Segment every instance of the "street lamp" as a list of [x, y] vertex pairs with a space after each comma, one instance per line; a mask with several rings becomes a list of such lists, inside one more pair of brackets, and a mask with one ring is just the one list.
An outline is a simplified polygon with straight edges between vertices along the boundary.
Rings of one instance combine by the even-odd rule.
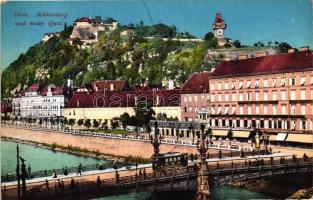
[[192, 143], [194, 143], [194, 139], [195, 135], [194, 130], [193, 131], [194, 127], [193, 125], [190, 121], [189, 129], [190, 133], [191, 133], [193, 138], [192, 139]]
[[231, 149], [231, 142], [232, 136], [233, 134], [232, 129], [233, 128], [229, 127], [227, 137], [229, 140], [229, 144]]
[[179, 139], [179, 122], [177, 122], [176, 125], [176, 131], [177, 143]]
[[255, 146], [258, 150], [260, 147], [260, 137], [258, 132], [257, 130], [255, 137]]
[[210, 124], [206, 132], [206, 138], [209, 139], [209, 147], [211, 145], [212, 135], [212, 130], [210, 126]]

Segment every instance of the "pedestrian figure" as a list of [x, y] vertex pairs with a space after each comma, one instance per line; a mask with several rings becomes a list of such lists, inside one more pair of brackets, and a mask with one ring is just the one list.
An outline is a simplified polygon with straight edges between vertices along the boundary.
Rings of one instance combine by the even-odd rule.
[[101, 184], [100, 176], [98, 176], [97, 179], [97, 188], [100, 188]]
[[60, 190], [61, 187], [61, 183], [59, 178], [58, 180], [58, 187]]
[[68, 170], [66, 166], [65, 165], [64, 174], [66, 177], [68, 174]]
[[138, 164], [138, 163], [136, 161], [135, 168], [136, 166], [136, 170], [137, 172]]
[[77, 191], [79, 190], [78, 181], [76, 181], [75, 188], [76, 192]]
[[75, 188], [75, 182], [73, 178], [71, 180], [71, 188], [73, 192]]
[[4, 191], [6, 191], [6, 185], [4, 183]]
[[44, 169], [45, 177], [47, 177], [47, 171], [45, 170]]
[[61, 191], [64, 191], [64, 183], [62, 179], [61, 182]]
[[57, 183], [55, 181], [55, 196], [58, 192]]
[[147, 175], [146, 172], [145, 167], [143, 170], [143, 175], [145, 179]]
[[78, 170], [76, 175], [80, 174], [80, 176], [82, 171], [82, 167], [81, 163], [78, 167]]
[[113, 166], [114, 170], [117, 170], [118, 168], [115, 160], [114, 159]]
[[53, 171], [52, 178], [57, 178], [57, 174], [54, 168]]
[[31, 168], [29, 163], [28, 168], [28, 179], [32, 178], [31, 177]]
[[303, 155], [303, 159], [305, 163], [308, 159], [308, 157], [305, 152]]
[[[119, 175], [117, 171], [116, 172], [115, 176], [116, 180], [117, 184], [119, 181]], [[136, 174], [137, 174], [137, 173], [136, 172]]]
[[99, 170], [103, 170], [103, 166], [102, 163], [100, 163], [99, 168]]
[[49, 183], [47, 179], [45, 181], [46, 189], [49, 190]]
[[140, 168], [139, 173], [139, 177], [142, 177], [142, 172]]

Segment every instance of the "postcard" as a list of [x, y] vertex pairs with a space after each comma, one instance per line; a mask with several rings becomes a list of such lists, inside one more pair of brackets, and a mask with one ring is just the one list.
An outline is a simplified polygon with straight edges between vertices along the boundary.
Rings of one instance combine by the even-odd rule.
[[262, 199], [313, 199], [313, 51], [312, 0], [170, 0], [30, 1], [1, 0], [1, 127], [1, 199], [7, 200], [66, 199], [124, 199], [152, 200], [179, 199], [187, 200]]

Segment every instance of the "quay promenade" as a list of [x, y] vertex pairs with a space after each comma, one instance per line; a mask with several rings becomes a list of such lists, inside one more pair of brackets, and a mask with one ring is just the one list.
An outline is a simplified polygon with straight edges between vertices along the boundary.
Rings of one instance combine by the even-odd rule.
[[[27, 190], [31, 193], [32, 192], [44, 190], [45, 191], [50, 191], [61, 190], [60, 183], [64, 184], [64, 188], [69, 188], [72, 183], [72, 178], [75, 183], [82, 186], [87, 185], [93, 183], [96, 185], [98, 177], [103, 185], [109, 181], [114, 182], [114, 179], [116, 179], [116, 172], [118, 173], [120, 178], [127, 177], [135, 177], [139, 176], [139, 171], [143, 172], [144, 170], [146, 174], [151, 174], [152, 172], [151, 164], [145, 164], [143, 165], [138, 165], [136, 170], [136, 166], [124, 167], [120, 168], [115, 171], [113, 168], [102, 170], [85, 171], [80, 175], [73, 173], [66, 176], [59, 174], [57, 178], [49, 177], [44, 177], [32, 179], [26, 181], [27, 186]], [[236, 165], [241, 166], [255, 166], [255, 163], [261, 163], [259, 161], [263, 160], [265, 163], [264, 165], [272, 160], [273, 164], [278, 164], [282, 158], [287, 159], [285, 160], [291, 159], [291, 155], [279, 153], [275, 153], [277, 154], [266, 155], [248, 156], [244, 158], [236, 157], [226, 157], [221, 159], [217, 158], [207, 159], [207, 162], [210, 169], [223, 169], [223, 166], [232, 166]], [[8, 200], [16, 198], [17, 184], [15, 180], [14, 182], [2, 183], [2, 190], [3, 198]], [[195, 163], [200, 162], [197, 160], [193, 161], [189, 161], [189, 166], [193, 167]], [[46, 180], [49, 182], [47, 186]]]

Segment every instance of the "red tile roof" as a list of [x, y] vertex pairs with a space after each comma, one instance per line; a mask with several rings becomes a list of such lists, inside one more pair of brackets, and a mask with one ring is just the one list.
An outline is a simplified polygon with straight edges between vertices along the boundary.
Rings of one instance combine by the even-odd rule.
[[39, 83], [36, 83], [32, 85], [26, 89], [26, 92], [38, 92], [42, 87], [43, 86]]
[[135, 98], [137, 101], [142, 98], [146, 99], [148, 100], [144, 102], [149, 102], [154, 105], [156, 105], [158, 101], [158, 106], [180, 106], [180, 90], [159, 90], [153, 91], [155, 90], [133, 91], [108, 91], [104, 92], [84, 93], [75, 93], [72, 97], [68, 102], [65, 107], [70, 108], [77, 108], [77, 107], [81, 108], [104, 107], [134, 107], [135, 103]]
[[[98, 81], [94, 81], [92, 84], [94, 90], [97, 91], [102, 91], [106, 89], [107, 90], [112, 91], [111, 89], [113, 89], [113, 91], [125, 91], [130, 90], [131, 88], [126, 80], [102, 80]], [[114, 88], [111, 88], [112, 87]]]
[[181, 89], [181, 93], [184, 94], [197, 94], [205, 92], [208, 93], [209, 91], [209, 78], [211, 73], [207, 72], [195, 72], [197, 73], [193, 73], [189, 78], [183, 85]]
[[313, 55], [312, 51], [299, 51], [301, 52], [287, 53], [267, 56], [261, 57], [250, 58], [242, 60], [237, 60], [225, 61], [216, 67], [216, 68], [212, 74], [212, 78], [227, 77], [242, 76], [263, 74], [274, 73], [294, 72], [299, 71], [313, 70]]

